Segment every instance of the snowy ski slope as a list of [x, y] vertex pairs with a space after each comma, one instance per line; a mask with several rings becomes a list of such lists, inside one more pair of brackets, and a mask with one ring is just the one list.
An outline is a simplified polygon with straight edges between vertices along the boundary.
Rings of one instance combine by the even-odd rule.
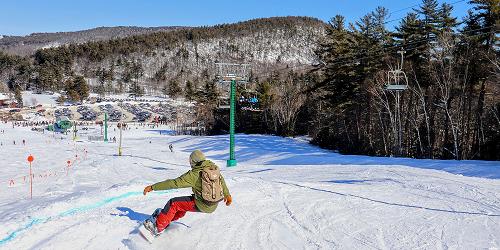
[[[228, 136], [200, 137], [172, 136], [147, 128], [133, 128], [124, 132], [124, 156], [117, 157], [117, 143], [87, 142], [84, 135], [75, 143], [70, 137], [30, 131], [28, 128], [13, 128], [10, 124], [1, 124], [0, 145], [0, 249], [496, 249], [500, 248], [500, 162], [397, 159], [359, 156], [344, 156], [314, 147], [302, 140], [258, 135], [237, 135], [237, 168], [222, 168], [233, 198], [233, 204], [229, 207], [221, 204], [214, 214], [189, 213], [173, 225], [150, 246], [137, 233], [137, 225], [158, 207], [163, 207], [170, 197], [191, 194], [189, 189], [156, 192], [142, 196], [143, 186], [169, 178], [174, 178], [188, 170], [188, 156], [193, 149], [200, 149], [222, 167], [227, 158]], [[35, 158], [33, 169], [34, 173], [33, 200], [29, 198], [29, 183], [26, 179], [29, 169], [25, 158], [31, 153]], [[174, 144], [174, 154], [168, 150], [169, 142]], [[110, 138], [118, 134], [112, 127]], [[65, 168], [69, 159], [71, 163], [69, 169]], [[92, 130], [88, 133], [98, 133], [98, 129]]]

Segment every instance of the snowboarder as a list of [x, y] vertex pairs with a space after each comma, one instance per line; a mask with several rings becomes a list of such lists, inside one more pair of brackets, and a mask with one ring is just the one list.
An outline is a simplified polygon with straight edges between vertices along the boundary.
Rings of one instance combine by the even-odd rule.
[[211, 213], [215, 211], [220, 201], [223, 200], [228, 207], [232, 202], [232, 198], [217, 165], [211, 161], [206, 159], [203, 153], [199, 150], [196, 150], [191, 153], [189, 161], [192, 169], [175, 179], [170, 179], [151, 185], [145, 187], [143, 193], [145, 195], [149, 192], [153, 191], [184, 188], [191, 187], [194, 194], [190, 196], [177, 197], [170, 199], [156, 217], [156, 223], [150, 228], [147, 227], [148, 220], [144, 221], [144, 225], [153, 235], [157, 236], [173, 221], [180, 219], [188, 212], [196, 212]]
[[169, 144], [169, 148], [172, 153], [173, 151], [173, 145], [171, 144]]

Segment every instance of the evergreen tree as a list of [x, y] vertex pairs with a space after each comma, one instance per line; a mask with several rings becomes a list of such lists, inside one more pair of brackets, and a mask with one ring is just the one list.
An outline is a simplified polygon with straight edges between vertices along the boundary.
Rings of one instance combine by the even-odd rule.
[[329, 94], [325, 97], [335, 106], [341, 107], [352, 102], [351, 98], [358, 89], [358, 84], [354, 79], [356, 62], [351, 59], [356, 57], [355, 48], [356, 42], [352, 34], [345, 27], [343, 16], [338, 15], [329, 22], [325, 39], [321, 44], [317, 53], [324, 64], [323, 75], [323, 80], [314, 88], [324, 88]]
[[18, 59], [17, 62], [16, 70], [17, 72], [15, 77], [18, 84], [23, 86], [23, 89], [25, 89], [31, 79], [32, 71], [32, 67], [28, 61], [26, 60]]
[[188, 80], [186, 83], [184, 94], [185, 98], [190, 101], [193, 100], [195, 93], [195, 89], [194, 91], [192, 82]]
[[45, 90], [56, 90], [57, 88], [57, 83], [60, 79], [57, 74], [57, 70], [49, 66], [45, 67], [46, 66], [40, 66], [38, 70], [38, 75], [36, 79], [35, 80], [35, 85], [36, 85], [38, 89]]
[[438, 30], [442, 31], [440, 32], [452, 33], [454, 28], [457, 26], [457, 18], [456, 18], [452, 16], [453, 6], [449, 4], [445, 3], [443, 3], [439, 11], [439, 21], [437, 25]]
[[129, 83], [133, 81], [137, 81], [143, 76], [144, 72], [144, 71], [140, 62], [132, 61], [134, 62], [129, 62], [125, 61], [123, 70], [121, 80], [126, 83]]
[[167, 80], [166, 73], [168, 65], [168, 62], [165, 62], [165, 63], [159, 70], [155, 72], [154, 76], [152, 77], [154, 81], [158, 83], [163, 82]]
[[67, 99], [74, 101], [82, 101], [89, 96], [89, 88], [83, 76], [73, 76], [65, 81], [65, 88]]
[[168, 86], [167, 85], [163, 85], [161, 90], [163, 95], [166, 96], [168, 95]]
[[[399, 39], [397, 44], [400, 44], [401, 48], [408, 52], [406, 56], [407, 61], [414, 63], [415, 74], [420, 85], [426, 87], [432, 85], [432, 81], [430, 78], [431, 63], [434, 46], [438, 37], [441, 34], [440, 25], [442, 29], [445, 25], [444, 22], [449, 10], [447, 4], [444, 10], [439, 10], [437, 0], [423, 0], [421, 6], [410, 13], [401, 21], [400, 25], [396, 28], [397, 32], [394, 36]], [[451, 21], [447, 19], [446, 22]]]
[[113, 88], [111, 82], [113, 81], [114, 77], [113, 69], [106, 70], [105, 68], [101, 68], [96, 71], [96, 75], [98, 79], [99, 85], [97, 88], [97, 92], [100, 96], [104, 96], [106, 92], [111, 92]]
[[16, 80], [14, 76], [10, 76], [7, 82], [7, 85], [9, 89], [10, 90], [14, 91], [17, 87], [17, 85]]
[[119, 82], [118, 80], [118, 93], [123, 93], [124, 89], [124, 82], [120, 80]]
[[421, 31], [423, 32], [424, 36], [428, 43], [433, 39], [437, 38], [439, 28], [438, 25], [440, 17], [440, 13], [438, 9], [438, 4], [437, 0], [423, 0], [420, 8], [415, 10], [420, 16], [421, 20]]
[[129, 93], [133, 94], [136, 99], [137, 96], [141, 96], [144, 95], [144, 90], [138, 83], [139, 79], [144, 75], [144, 71], [140, 62], [136, 61], [135, 61], [131, 63], [128, 63], [125, 69], [126, 69], [126, 74], [125, 72], [126, 77], [125, 80], [133, 82], [130, 86]]
[[144, 91], [142, 87], [136, 82], [133, 82], [130, 87], [129, 92], [131, 94], [136, 98], [140, 96], [144, 95]]
[[258, 82], [256, 90], [258, 94], [258, 98], [260, 107], [262, 110], [266, 110], [269, 107], [272, 96], [271, 91], [271, 84], [269, 80], [267, 81]]
[[139, 80], [144, 74], [144, 70], [141, 63], [137, 61], [135, 62], [133, 62], [131, 67], [130, 72], [132, 80], [139, 81]]
[[18, 107], [23, 107], [23, 103], [22, 92], [23, 88], [20, 83], [19, 85], [19, 81], [15, 76], [11, 76], [8, 81], [7, 84], [9, 89], [11, 89], [14, 93], [14, 98], [15, 98], [18, 105]]
[[82, 101], [88, 97], [89, 95], [89, 87], [83, 76], [76, 76], [73, 80], [73, 85], [75, 90], [78, 94], [80, 98], [80, 101]]
[[364, 16], [360, 21], [356, 22], [353, 33], [354, 38], [356, 41], [356, 47], [358, 51], [357, 57], [360, 58], [355, 67], [358, 84], [362, 84], [365, 80], [370, 77], [381, 67], [385, 52], [383, 50], [385, 46], [390, 46], [392, 42], [388, 32], [385, 27], [385, 21], [388, 15], [388, 10], [382, 7], [378, 7], [376, 10]]
[[421, 59], [419, 50], [415, 48], [419, 48], [426, 43], [424, 38], [420, 31], [420, 27], [422, 26], [421, 22], [418, 18], [417, 14], [413, 12], [410, 12], [403, 18], [399, 25], [395, 29], [394, 37], [397, 38], [396, 43], [402, 48], [408, 51], [406, 57], [416, 61]]
[[175, 98], [180, 95], [182, 90], [181, 89], [177, 80], [174, 79], [170, 81], [168, 87], [168, 93], [170, 97]]
[[471, 14], [469, 18], [474, 20], [473, 22], [477, 23], [480, 27], [480, 30], [476, 30], [476, 32], [485, 33], [481, 37], [480, 35], [481, 41], [485, 43], [486, 47], [498, 46], [499, 42], [498, 36], [497, 36], [500, 25], [500, 0], [471, 0], [470, 3], [474, 5], [473, 9], [474, 11], [469, 13]]
[[204, 87], [196, 92], [196, 103], [197, 101], [196, 110], [196, 115], [201, 122], [202, 120], [207, 130], [211, 130], [214, 126], [215, 122], [215, 117], [214, 115], [218, 105], [218, 93], [216, 88], [215, 81], [211, 81], [207, 80], [204, 85]]
[[17, 107], [23, 107], [23, 100], [21, 91], [21, 87], [17, 85], [16, 85], [14, 89], [14, 96], [16, 100], [17, 104]]
[[198, 101], [204, 103], [205, 105], [209, 105], [214, 107], [217, 106], [218, 100], [219, 95], [214, 81], [206, 81], [203, 89], [199, 91], [198, 98], [199, 96]]
[[[423, 0], [420, 8], [415, 10], [419, 17], [418, 27], [415, 31], [416, 43], [414, 47], [414, 53], [419, 59], [416, 66], [420, 68], [419, 75], [425, 76], [429, 75], [429, 69], [426, 67], [430, 65], [432, 44], [436, 42], [437, 37], [439, 34], [439, 29], [438, 24], [440, 20], [437, 0]], [[429, 85], [429, 79], [422, 78], [423, 85]]]
[[74, 84], [72, 79], [67, 79], [65, 82], [65, 90], [67, 99], [74, 101], [76, 101], [80, 99], [80, 97], [78, 93], [74, 87]]

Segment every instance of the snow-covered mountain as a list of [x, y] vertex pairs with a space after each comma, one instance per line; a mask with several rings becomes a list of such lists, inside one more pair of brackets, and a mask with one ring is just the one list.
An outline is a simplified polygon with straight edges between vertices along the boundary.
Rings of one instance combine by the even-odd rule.
[[29, 55], [38, 49], [44, 48], [55, 47], [66, 44], [77, 44], [92, 41], [99, 41], [126, 37], [136, 35], [147, 34], [155, 32], [167, 31], [186, 28], [188, 27], [165, 26], [167, 27], [144, 27], [121, 26], [117, 27], [100, 27], [86, 30], [71, 32], [41, 33], [35, 33], [25, 36], [4, 36], [0, 35], [0, 49], [11, 54], [24, 55]]
[[[160, 90], [174, 80], [182, 87], [187, 81], [191, 81], [195, 87], [199, 87], [208, 81], [212, 83], [216, 72], [215, 62], [243, 62], [251, 64], [252, 78], [264, 78], [276, 73], [285, 74], [289, 70], [304, 71], [319, 63], [315, 51], [318, 45], [318, 41], [324, 37], [327, 24], [319, 19], [308, 17], [288, 17], [261, 18], [237, 23], [217, 25], [208, 27], [195, 27], [137, 28], [133, 27], [101, 28], [79, 32], [67, 32], [47, 34], [35, 34], [22, 38], [4, 37], [0, 42], [0, 49], [6, 51], [14, 48], [26, 51], [37, 49], [33, 56], [22, 58], [27, 63], [33, 64], [33, 77], [38, 76], [39, 89], [55, 89], [70, 76], [76, 74], [83, 75], [92, 86], [103, 82], [102, 76], [105, 75], [106, 87], [110, 92], [114, 89], [122, 92], [129, 89], [126, 83], [137, 82], [145, 87], [147, 94], [159, 94]], [[4, 74], [0, 80], [7, 81], [8, 74]]]

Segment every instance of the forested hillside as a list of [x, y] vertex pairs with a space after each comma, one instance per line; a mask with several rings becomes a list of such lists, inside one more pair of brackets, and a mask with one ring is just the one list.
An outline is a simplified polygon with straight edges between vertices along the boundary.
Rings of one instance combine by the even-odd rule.
[[160, 94], [161, 89], [170, 85], [184, 86], [188, 80], [196, 87], [214, 79], [214, 63], [220, 61], [243, 61], [251, 63], [254, 72], [267, 71], [281, 65], [298, 65], [315, 63], [317, 57], [314, 53], [318, 40], [324, 33], [325, 23], [313, 18], [299, 17], [257, 19], [241, 23], [170, 31], [103, 41], [69, 45], [38, 50], [32, 58], [23, 58], [31, 62], [31, 79], [23, 79], [11, 74], [16, 83], [45, 90], [63, 90], [65, 80], [75, 74], [86, 77], [91, 85], [96, 86], [95, 90], [103, 94], [129, 91], [131, 84], [139, 84], [148, 94]]
[[178, 29], [189, 28], [187, 27], [127, 27], [123, 26], [121, 27], [101, 27], [87, 30], [72, 32], [42, 33], [35, 33], [25, 36], [0, 36], [0, 49], [10, 54], [20, 55], [24, 56], [33, 54], [36, 50], [44, 48], [57, 47], [68, 44], [77, 44], [92, 41], [98, 41], [121, 38], [136, 35], [146, 34], [163, 31], [169, 31]]

